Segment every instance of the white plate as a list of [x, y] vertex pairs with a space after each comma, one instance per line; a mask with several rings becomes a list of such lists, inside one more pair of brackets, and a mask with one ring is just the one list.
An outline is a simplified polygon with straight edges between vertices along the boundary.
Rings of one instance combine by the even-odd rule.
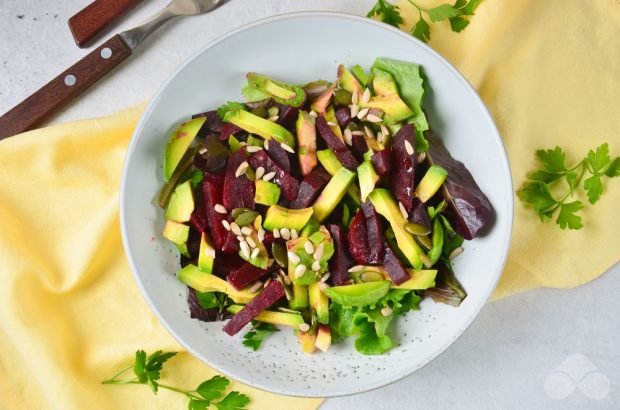
[[[472, 87], [453, 67], [434, 51], [409, 35], [386, 25], [356, 16], [311, 11], [278, 16], [254, 23], [226, 35], [209, 44], [179, 68], [159, 90], [140, 120], [130, 145], [125, 164], [121, 189], [121, 222], [124, 245], [138, 285], [151, 308], [174, 337], [193, 354], [221, 373], [252, 386], [280, 394], [313, 397], [326, 397], [358, 393], [385, 385], [408, 375], [425, 365], [452, 344], [472, 322], [489, 297], [502, 271], [510, 241], [513, 212], [513, 197], [510, 172], [503, 145], [489, 113]], [[162, 154], [168, 134], [172, 128], [192, 114], [212, 109], [226, 101], [241, 100], [240, 91], [247, 71], [256, 71], [287, 81], [301, 83], [319, 78], [334, 80], [338, 64], [370, 66], [375, 58], [381, 56], [418, 63], [423, 66], [432, 90], [425, 103], [431, 122], [453, 155], [465, 163], [494, 206], [496, 222], [487, 235], [465, 244], [465, 252], [455, 260], [454, 269], [469, 295], [459, 309], [425, 300], [421, 309], [397, 320], [393, 332], [396, 347], [383, 356], [364, 356], [356, 352], [351, 341], [332, 346], [327, 354], [303, 355], [292, 332], [286, 329], [270, 337], [257, 353], [241, 344], [243, 332], [232, 338], [221, 331], [222, 322], [204, 323], [189, 318], [185, 288], [174, 276], [179, 267], [177, 252], [161, 236], [164, 214], [151, 203], [162, 182]]]

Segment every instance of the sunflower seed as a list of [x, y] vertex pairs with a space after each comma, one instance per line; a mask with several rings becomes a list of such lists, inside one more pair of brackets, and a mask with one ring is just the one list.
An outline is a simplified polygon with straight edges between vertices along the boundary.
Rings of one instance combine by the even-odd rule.
[[320, 282], [324, 283], [325, 282], [329, 279], [330, 275], [330, 272], [325, 273], [320, 279]]
[[423, 225], [415, 223], [408, 223], [406, 224], [405, 225], [405, 230], [410, 233], [416, 235], [421, 236], [428, 235], [431, 231], [430, 229]]
[[261, 227], [258, 231], [257, 235], [259, 242], [263, 243], [265, 236], [265, 230]]
[[361, 120], [362, 119], [368, 114], [369, 110], [369, 108], [364, 108], [359, 111], [356, 117]]
[[383, 124], [380, 125], [381, 129], [381, 133], [382, 132], [384, 136], [389, 136], [390, 132], [389, 134], [389, 129]]
[[461, 254], [464, 250], [462, 247], [457, 247], [450, 253], [449, 258], [449, 259], [453, 259]]
[[304, 245], [304, 248], [307, 254], [311, 255], [313, 254], [315, 250], [314, 247], [310, 241], [306, 241]]
[[239, 245], [240, 247], [241, 252], [245, 259], [250, 259], [251, 254], [249, 246], [246, 241], [241, 241]]
[[408, 155], [413, 155], [414, 153], [414, 149], [411, 143], [407, 140], [405, 140], [404, 143], [405, 148]]
[[432, 266], [432, 260], [426, 255], [422, 253], [421, 255], [420, 253], [420, 258], [426, 268], [431, 268]]
[[206, 147], [203, 147], [198, 150], [198, 152], [201, 156], [202, 155], [206, 154], [208, 151]]
[[359, 106], [355, 104], [351, 104], [353, 105], [350, 105], [350, 113], [352, 118], [358, 117], [357, 116], [359, 112]]
[[370, 101], [371, 95], [370, 90], [367, 88], [366, 88], [362, 95], [361, 102], [364, 104], [368, 103]]
[[318, 261], [314, 261], [311, 267], [314, 272], [318, 272], [321, 268], [320, 262]]
[[298, 231], [294, 228], [290, 230], [290, 236], [292, 240], [298, 239], [299, 235]]
[[313, 110], [312, 109], [309, 113], [309, 115], [316, 118], [317, 116], [318, 118], [318, 114]]
[[275, 116], [279, 114], [279, 107], [270, 107], [268, 110], [268, 115], [271, 116]]
[[408, 214], [403, 204], [399, 200], [399, 208], [401, 213], [403, 217], [403, 218], [408, 219]]
[[227, 231], [230, 231], [231, 229], [230, 223], [226, 220], [221, 220], [222, 224]]
[[383, 143], [385, 139], [384, 134], [380, 131], [376, 133], [376, 138], [379, 143]]
[[261, 166], [260, 166], [256, 169], [255, 174], [255, 176], [257, 180], [261, 179], [264, 176], [265, 172], [265, 168]]
[[313, 257], [315, 260], [319, 260], [323, 257], [324, 253], [324, 244], [322, 243], [320, 243], [315, 249], [313, 256]]
[[352, 132], [349, 128], [345, 128], [344, 131], [343, 135], [345, 142], [349, 145], [353, 144], [352, 143]]
[[245, 161], [240, 164], [235, 173], [235, 177], [239, 177], [244, 174], [249, 166], [248, 162], [246, 161]]
[[300, 312], [296, 310], [282, 307], [278, 307], [277, 309], [282, 312], [287, 313], [299, 314]]
[[364, 126], [364, 131], [368, 138], [375, 139], [376, 137], [374, 133], [371, 128], [367, 127], [369, 126]]
[[298, 326], [300, 327], [298, 327], [301, 332], [308, 332], [310, 329], [310, 325], [306, 323], [303, 323]]
[[243, 226], [241, 229], [242, 234], [245, 235], [251, 235], [253, 231], [251, 230], [253, 229], [248, 226]]
[[[259, 248], [255, 248], [252, 250], [251, 257], [253, 259], [255, 258], [258, 257], [259, 253], [260, 253], [260, 249]], [[249, 237], [248, 239], [250, 239]], [[250, 245], [251, 247], [251, 244]]]
[[266, 139], [263, 144], [265, 150], [268, 150], [269, 148], [269, 141], [270, 140]]
[[268, 278], [263, 285], [263, 288], [265, 288], [272, 282], [272, 278]]
[[357, 92], [353, 92], [351, 97], [352, 101], [352, 104], [357, 105], [359, 101], [359, 96]]
[[364, 269], [364, 266], [362, 265], [356, 265], [349, 269], [348, 272], [353, 273], [358, 272]]
[[274, 115], [276, 116], [269, 117], [268, 120], [269, 121], [275, 122], [278, 121], [279, 117], [278, 115]]
[[242, 233], [240, 228], [235, 222], [231, 222], [233, 223], [230, 223], [230, 227], [232, 232], [236, 235], [242, 235]]
[[252, 238], [248, 236], [246, 239], [245, 239], [249, 246], [254, 249], [254, 248], [258, 249], [256, 243]]
[[320, 282], [318, 285], [319, 289], [323, 292], [328, 288], [330, 287], [327, 283], [323, 282]]
[[352, 135], [355, 136], [362, 136], [366, 135], [364, 131], [354, 130], [356, 131], [352, 131]]
[[268, 173], [263, 176], [263, 180], [268, 182], [268, 181], [272, 180], [275, 176], [276, 175], [275, 171], [273, 171]]
[[388, 307], [385, 307], [381, 309], [381, 314], [385, 317], [390, 316], [393, 312], [393, 310], [392, 309]]
[[243, 235], [239, 235], [235, 237], [237, 238], [236, 239], [240, 242], [245, 240], [245, 237]]
[[294, 273], [295, 278], [299, 278], [303, 276], [305, 274], [306, 270], [306, 266], [302, 264], [300, 264], [295, 268]]
[[328, 121], [327, 124], [331, 127], [335, 127], [339, 125], [337, 123], [332, 121]]
[[417, 157], [417, 162], [420, 163], [424, 162], [424, 161], [426, 158], [426, 152], [421, 152]]
[[252, 293], [256, 292], [263, 287], [263, 283], [262, 281], [258, 281], [252, 285], [252, 286], [247, 290]]
[[247, 147], [247, 152], [252, 153], [254, 153], [263, 150], [263, 147], [261, 146], [256, 146], [252, 145]]
[[290, 230], [287, 228], [281, 228], [280, 230], [280, 234], [283, 239], [285, 240], [289, 240], [290, 238]]
[[214, 210], [219, 213], [222, 214], [227, 214], [227, 210], [224, 206], [220, 204], [216, 204], [214, 207]]
[[288, 285], [290, 286], [292, 283], [289, 277], [288, 276], [284, 276], [284, 282]]
[[372, 114], [368, 114], [366, 117], [366, 121], [374, 123], [378, 123], [383, 121], [382, 120], [379, 116]]
[[275, 238], [279, 238], [281, 237], [280, 232], [276, 227], [272, 232], [272, 233], [274, 237]]
[[289, 251], [287, 254], [288, 258], [288, 260], [295, 264], [298, 264], [300, 261], [300, 257], [294, 253]]
[[287, 144], [285, 143], [281, 143], [281, 147], [286, 151], [290, 153], [295, 153], [294, 149]]

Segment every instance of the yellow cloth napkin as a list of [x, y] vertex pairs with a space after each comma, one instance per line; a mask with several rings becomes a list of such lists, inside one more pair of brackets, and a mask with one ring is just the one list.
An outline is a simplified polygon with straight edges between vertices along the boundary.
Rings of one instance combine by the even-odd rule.
[[[106, 118], [78, 122], [38, 130], [0, 142], [0, 335], [0, 408], [118, 409], [185, 408], [186, 399], [164, 390], [156, 396], [143, 386], [102, 386], [99, 382], [132, 362], [134, 350], [180, 350], [179, 344], [163, 329], [147, 307], [133, 281], [123, 253], [119, 231], [118, 192], [120, 173], [127, 145], [142, 106]], [[481, 6], [469, 27], [461, 34], [452, 34], [445, 24], [434, 25], [431, 45], [460, 69], [480, 93], [493, 114], [508, 150], [516, 187], [534, 165], [533, 150], [561, 144], [575, 160], [600, 143], [607, 140], [616, 155], [620, 148], [618, 107], [620, 59], [620, 6], [613, 0], [592, 2], [488, 1]], [[611, 212], [620, 201], [620, 182], [608, 181], [601, 202], [584, 210], [585, 229], [575, 232], [563, 231], [553, 224], [541, 224], [534, 213], [517, 202], [511, 254], [495, 298], [535, 287], [573, 287], [591, 280], [620, 259], [616, 236], [620, 229], [620, 220]], [[164, 378], [189, 388], [215, 373], [185, 352], [172, 360]], [[253, 408], [286, 409], [316, 408], [321, 401], [274, 396], [236, 383], [232, 387], [251, 396]]]

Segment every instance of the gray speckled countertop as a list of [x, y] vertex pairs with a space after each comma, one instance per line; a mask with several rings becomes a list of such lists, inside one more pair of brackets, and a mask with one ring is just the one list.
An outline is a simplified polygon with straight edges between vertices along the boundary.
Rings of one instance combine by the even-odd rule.
[[[488, 304], [468, 331], [445, 353], [417, 373], [387, 387], [359, 395], [327, 400], [322, 409], [502, 409], [601, 409], [620, 408], [620, 304], [620, 264], [593, 282], [574, 290], [536, 290]], [[362, 14], [372, 6], [373, 0], [234, 0], [210, 15], [177, 21], [147, 41], [156, 47], [145, 47], [53, 120], [58, 122], [109, 114], [150, 98], [162, 82], [176, 67], [207, 42], [232, 29], [259, 18], [292, 11], [311, 10], [328, 10]], [[3, 0], [0, 6], [0, 112], [5, 112], [86, 53], [74, 44], [65, 21], [75, 12], [87, 4], [88, 0], [50, 2], [41, 0]], [[129, 28], [165, 4], [166, 0], [151, 0], [138, 7], [132, 14], [117, 26], [118, 30]]]

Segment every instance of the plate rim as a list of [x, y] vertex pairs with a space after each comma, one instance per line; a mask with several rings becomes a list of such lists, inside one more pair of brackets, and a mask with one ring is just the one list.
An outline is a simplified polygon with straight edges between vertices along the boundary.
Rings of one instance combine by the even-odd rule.
[[503, 172], [510, 192], [513, 192], [512, 174], [505, 146], [500, 133], [490, 112], [474, 87], [457, 69], [435, 50], [411, 35], [387, 24], [369, 18], [348, 13], [327, 11], [303, 11], [279, 14], [250, 22], [213, 39], [191, 55], [172, 72], [157, 90], [141, 116], [132, 135], [124, 160], [119, 194], [120, 222], [121, 235], [125, 254], [130, 266], [134, 280], [143, 298], [160, 323], [177, 342], [195, 357], [214, 370], [237, 381], [266, 392], [301, 398], [318, 398], [341, 397], [375, 390], [407, 377], [427, 365], [442, 353], [453, 345], [455, 341], [464, 334], [478, 317], [483, 307], [487, 304], [501, 277], [506, 264], [511, 243], [514, 220], [514, 195], [507, 198], [506, 208], [507, 228], [502, 251], [503, 257], [494, 279], [482, 293], [484, 296], [459, 330], [449, 339], [421, 361], [417, 366], [396, 373], [380, 382], [356, 389], [330, 392], [326, 394], [307, 392], [301, 393], [262, 384], [242, 375], [233, 374], [213, 363], [182, 340], [167, 322], [142, 284], [128, 241], [125, 205], [126, 184], [130, 160], [136, 148], [138, 137], [142, 132], [155, 107], [159, 102], [163, 92], [176, 77], [182, 71], [204, 52], [219, 43], [237, 34], [256, 27], [278, 21], [299, 18], [309, 18], [334, 17], [379, 27], [403, 38], [425, 49], [439, 62], [443, 64], [465, 87], [473, 96], [495, 136], [495, 141], [502, 156]]

